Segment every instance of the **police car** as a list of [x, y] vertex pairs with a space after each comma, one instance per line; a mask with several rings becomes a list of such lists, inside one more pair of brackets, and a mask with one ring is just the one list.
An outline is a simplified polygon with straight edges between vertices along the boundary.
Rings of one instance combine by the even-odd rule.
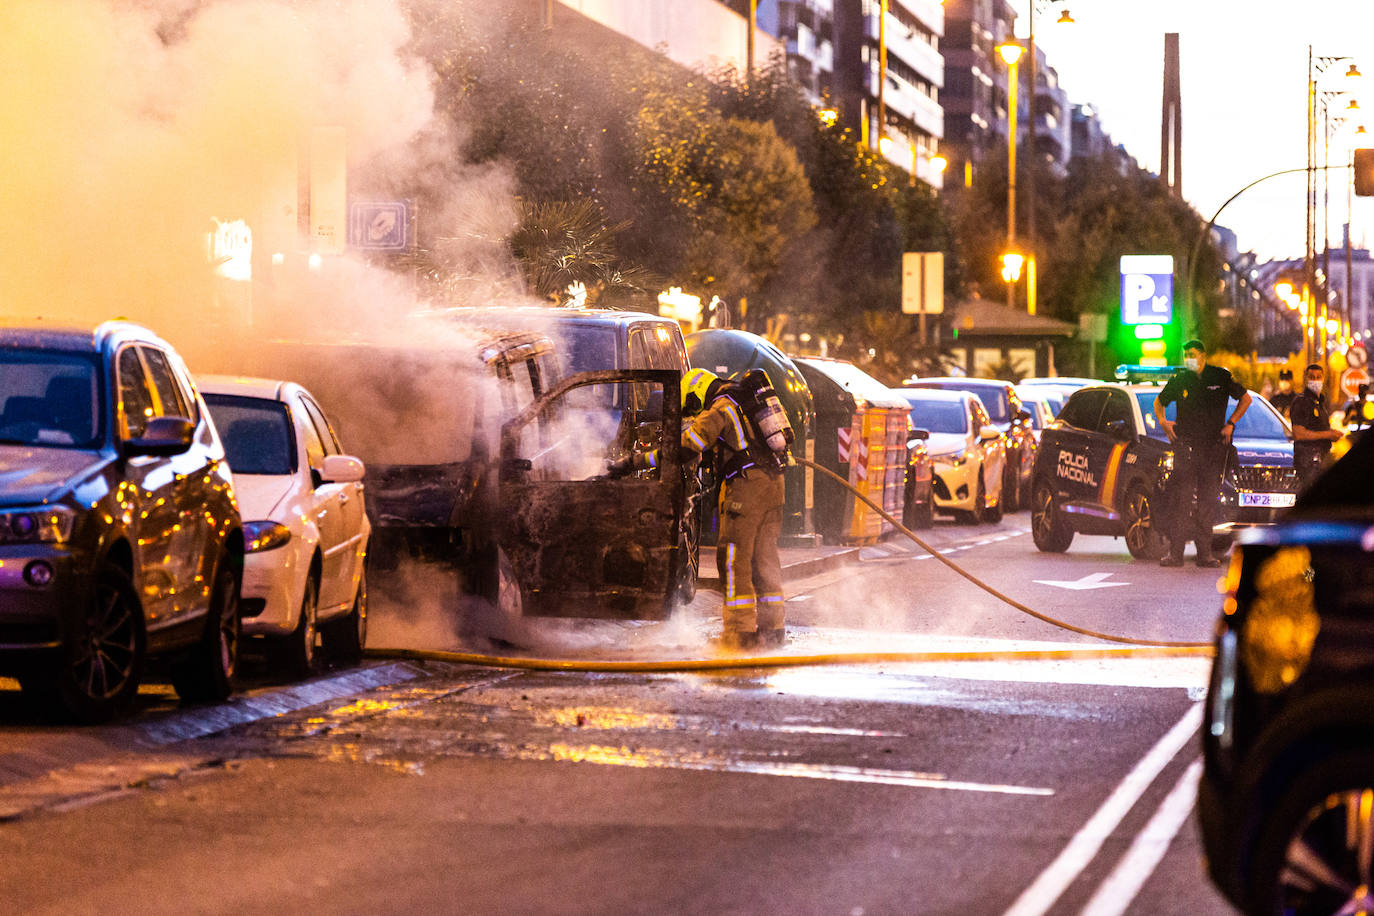
[[[1166, 545], [1155, 519], [1162, 505], [1165, 484], [1173, 462], [1172, 449], [1152, 410], [1156, 396], [1176, 368], [1120, 367], [1117, 374], [1124, 382], [1083, 387], [1071, 395], [1054, 423], [1044, 430], [1032, 477], [1032, 535], [1038, 549], [1049, 552], [1065, 552], [1076, 533], [1124, 537], [1131, 556], [1146, 560], [1161, 557]], [[1279, 511], [1293, 505], [1297, 489], [1289, 430], [1280, 415], [1263, 398], [1252, 392], [1252, 405], [1236, 428], [1221, 494], [1213, 550], [1225, 551], [1236, 528], [1273, 523]], [[1173, 404], [1165, 413], [1173, 418]]]

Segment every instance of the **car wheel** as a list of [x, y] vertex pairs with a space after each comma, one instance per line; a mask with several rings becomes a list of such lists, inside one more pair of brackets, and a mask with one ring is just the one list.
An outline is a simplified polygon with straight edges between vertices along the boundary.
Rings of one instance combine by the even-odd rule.
[[1058, 507], [1053, 491], [1048, 485], [1042, 484], [1034, 489], [1031, 510], [1032, 536], [1036, 547], [1043, 552], [1060, 553], [1065, 552], [1071, 544], [1074, 537], [1074, 531], [1063, 518]]
[[966, 524], [977, 525], [982, 524], [985, 519], [987, 511], [987, 503], [986, 488], [982, 474], [980, 473], [971, 510], [964, 511], [960, 515], [961, 520]]
[[125, 710], [136, 694], [145, 663], [145, 638], [141, 606], [134, 588], [125, 572], [112, 565], [104, 565], [96, 575], [93, 593], [84, 613], [75, 615], [65, 636], [57, 670], [32, 670], [21, 675], [20, 682], [24, 692], [72, 720], [85, 723], [107, 722]]
[[999, 499], [995, 505], [989, 506], [987, 497], [984, 491], [983, 510], [982, 515], [983, 521], [994, 524], [1001, 523], [1004, 513], [1003, 502], [1005, 498], [1005, 490], [1004, 493], [999, 495]]
[[330, 658], [352, 663], [359, 660], [366, 646], [368, 619], [368, 603], [366, 573], [365, 567], [361, 575], [351, 610], [341, 618], [327, 622], [321, 629], [322, 646]]
[[318, 600], [318, 585], [313, 574], [307, 576], [298, 621], [296, 628], [275, 647], [280, 664], [292, 674], [299, 677], [309, 676], [316, 668], [316, 655]]
[[1158, 529], [1153, 502], [1147, 493], [1138, 487], [1133, 487], [1127, 494], [1123, 515], [1126, 545], [1131, 556], [1136, 559], [1155, 561], [1165, 554], [1165, 542]]
[[227, 563], [228, 558], [222, 558], [216, 573], [209, 610], [202, 635], [196, 644], [173, 666], [172, 681], [177, 694], [186, 702], [217, 702], [225, 699], [231, 694], [238, 661], [241, 632], [241, 621], [239, 609], [239, 580]]
[[1006, 502], [1005, 511], [1010, 512], [1018, 511], [1020, 507], [1017, 499], [1019, 482], [1019, 452], [1016, 459], [1013, 463], [1012, 457], [1008, 455], [1004, 464], [1003, 484], [1002, 489], [1003, 498]]
[[1308, 767], [1295, 778], [1284, 780], [1287, 787], [1260, 828], [1247, 883], [1248, 913], [1318, 914], [1368, 912], [1374, 905], [1374, 894], [1371, 890], [1371, 862], [1374, 858], [1374, 750], [1340, 751]]

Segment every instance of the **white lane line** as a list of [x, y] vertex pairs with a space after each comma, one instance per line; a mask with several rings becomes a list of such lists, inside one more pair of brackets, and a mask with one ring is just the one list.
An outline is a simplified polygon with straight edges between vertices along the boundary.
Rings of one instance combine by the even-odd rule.
[[554, 743], [545, 752], [534, 748], [524, 748], [512, 755], [515, 759], [546, 760], [651, 769], [668, 769], [782, 777], [1024, 796], [1049, 797], [1056, 794], [1048, 788], [950, 780], [942, 774], [835, 765], [718, 759], [701, 756], [677, 756], [661, 750], [632, 750], [623, 746], [579, 745]]
[[1018, 898], [1006, 912], [1005, 916], [1043, 916], [1097, 854], [1104, 842], [1167, 764], [1193, 737], [1201, 723], [1203, 712], [1202, 703], [1194, 703], [1185, 714], [1151, 749], [1135, 766], [1056, 858]]
[[1110, 875], [1102, 882], [1079, 916], [1120, 916], [1125, 913], [1161, 860], [1194, 807], [1203, 763], [1199, 758], [1189, 766]]

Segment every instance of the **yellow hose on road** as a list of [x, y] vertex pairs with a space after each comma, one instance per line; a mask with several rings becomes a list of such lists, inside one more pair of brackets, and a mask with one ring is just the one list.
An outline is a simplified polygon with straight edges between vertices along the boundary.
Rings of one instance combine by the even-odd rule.
[[1149, 640], [1110, 634], [1074, 625], [1038, 612], [1004, 594], [973, 575], [943, 555], [837, 474], [806, 458], [794, 458], [797, 462], [828, 476], [852, 492], [854, 496], [878, 513], [909, 539], [946, 566], [979, 588], [1011, 607], [1038, 620], [1069, 631], [1107, 641], [1136, 646], [1145, 646], [1187, 649], [1211, 648], [1211, 643]]
[[472, 665], [546, 671], [645, 673], [715, 671], [744, 669], [880, 663], [1040, 661], [1127, 658], [1161, 658], [1212, 657], [1211, 648], [1203, 646], [1183, 647], [1154, 646], [1150, 647], [1094, 647], [1035, 650], [939, 651], [923, 652], [861, 652], [796, 655], [736, 656], [695, 659], [669, 659], [653, 661], [635, 661], [560, 659], [514, 656], [499, 656], [477, 653], [391, 648], [367, 649], [368, 657], [414, 660], [430, 660]]
[[718, 671], [758, 668], [779, 668], [826, 665], [941, 662], [985, 662], [1108, 659], [1117, 658], [1210, 658], [1215, 653], [1210, 643], [1148, 640], [1105, 633], [1082, 627], [1042, 614], [1007, 596], [971, 574], [938, 551], [837, 474], [803, 457], [794, 460], [830, 477], [879, 514], [911, 541], [968, 581], [1009, 606], [1036, 619], [1071, 632], [1125, 645], [1112, 647], [1091, 647], [1036, 650], [960, 650], [917, 652], [846, 652], [814, 654], [747, 656], [730, 655], [712, 658], [639, 661], [564, 659], [493, 655], [480, 653], [394, 648], [367, 649], [367, 657], [438, 661], [470, 665], [544, 671], [644, 673]]

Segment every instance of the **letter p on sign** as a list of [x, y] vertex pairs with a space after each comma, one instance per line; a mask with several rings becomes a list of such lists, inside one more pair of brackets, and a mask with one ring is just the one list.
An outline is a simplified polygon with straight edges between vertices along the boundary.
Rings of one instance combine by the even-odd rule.
[[1131, 325], [1144, 324], [1168, 324], [1172, 319], [1172, 301], [1173, 257], [1169, 255], [1128, 255], [1121, 258], [1122, 291], [1121, 296], [1121, 319], [1123, 324]]

